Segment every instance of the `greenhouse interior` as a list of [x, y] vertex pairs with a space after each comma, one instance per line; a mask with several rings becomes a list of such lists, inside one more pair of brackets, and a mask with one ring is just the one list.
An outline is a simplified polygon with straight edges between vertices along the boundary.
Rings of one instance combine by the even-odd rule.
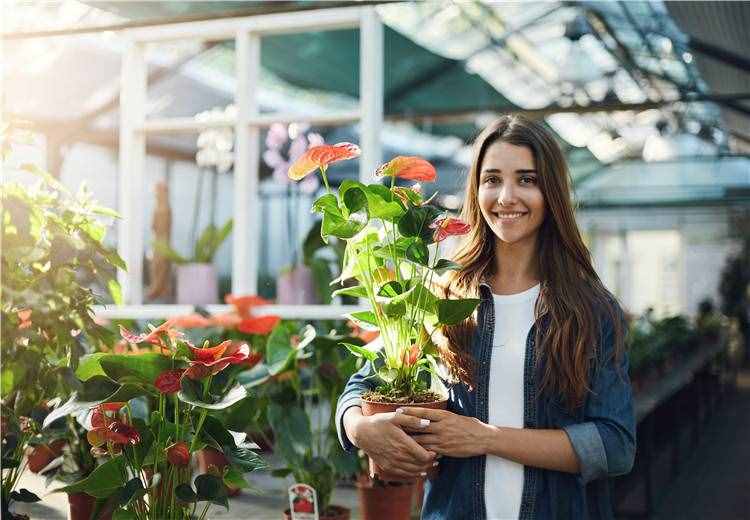
[[568, 518], [740, 519], [750, 512], [750, 157], [750, 1], [216, 1], [2, 0], [0, 21], [1, 302], [2, 518], [57, 520], [265, 519], [316, 520]]

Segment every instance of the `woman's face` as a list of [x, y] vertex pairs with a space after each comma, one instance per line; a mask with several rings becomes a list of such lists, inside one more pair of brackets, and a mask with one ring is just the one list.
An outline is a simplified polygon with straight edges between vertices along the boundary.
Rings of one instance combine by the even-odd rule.
[[532, 152], [529, 148], [498, 141], [487, 147], [480, 172], [478, 191], [478, 201], [484, 219], [499, 240], [509, 245], [535, 241], [545, 215], [545, 201], [539, 186]]

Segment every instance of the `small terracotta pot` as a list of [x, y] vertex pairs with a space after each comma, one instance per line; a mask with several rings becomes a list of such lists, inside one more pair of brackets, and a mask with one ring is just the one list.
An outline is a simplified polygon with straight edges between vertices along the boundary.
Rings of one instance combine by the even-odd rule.
[[366, 475], [360, 475], [356, 483], [362, 520], [379, 520], [383, 519], [394, 520], [407, 520], [411, 519], [412, 499], [415, 489], [415, 483], [408, 482], [404, 483], [389, 484], [384, 482], [375, 482]]
[[85, 493], [68, 494], [69, 510], [69, 520], [112, 520], [112, 507], [106, 506], [102, 509], [96, 518], [92, 519], [93, 511], [94, 513], [96, 498]]
[[[370, 416], [379, 413], [383, 413], [394, 412], [396, 409], [404, 407], [417, 407], [443, 410], [447, 409], [447, 399], [437, 401], [422, 403], [388, 403], [376, 402], [363, 399], [361, 404], [363, 416]], [[403, 482], [404, 478], [382, 470], [370, 457], [369, 461], [370, 469], [370, 475], [387, 482]], [[433, 478], [437, 473], [437, 468], [434, 468], [427, 472], [427, 478]]]
[[[208, 469], [212, 465], [216, 466], [219, 470], [222, 470], [229, 464], [224, 454], [212, 448], [205, 448], [198, 451], [197, 458], [198, 459], [199, 473], [202, 474], [208, 473]], [[226, 486], [227, 494], [232, 497], [241, 494], [241, 488]]]
[[60, 456], [63, 448], [67, 441], [63, 439], [58, 439], [49, 444], [43, 444], [35, 446], [28, 451], [27, 458], [28, 469], [33, 473], [38, 473], [56, 458]]
[[[351, 513], [349, 509], [341, 506], [330, 505], [327, 510], [319, 515], [319, 520], [349, 520]], [[284, 520], [291, 520], [291, 513], [290, 509], [286, 509], [283, 514]]]

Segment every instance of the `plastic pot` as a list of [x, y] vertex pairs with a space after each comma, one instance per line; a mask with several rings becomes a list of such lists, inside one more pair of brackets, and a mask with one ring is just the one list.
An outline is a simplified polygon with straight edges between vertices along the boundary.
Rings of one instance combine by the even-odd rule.
[[213, 264], [197, 263], [190, 263], [188, 264], [178, 265], [176, 269], [177, 274], [176, 301], [177, 304], [204, 305], [218, 303], [218, 280], [216, 270]]
[[412, 482], [398, 483], [387, 483], [380, 481], [375, 481], [366, 475], [360, 475], [356, 483], [361, 515], [362, 520], [379, 520], [383, 519], [396, 520], [407, 520], [411, 519], [412, 500], [414, 495], [416, 484]]

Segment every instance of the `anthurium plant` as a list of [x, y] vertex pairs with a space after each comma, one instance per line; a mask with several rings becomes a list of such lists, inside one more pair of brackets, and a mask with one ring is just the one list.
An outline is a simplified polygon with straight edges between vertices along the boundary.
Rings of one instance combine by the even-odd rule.
[[[114, 509], [116, 518], [147, 520], [205, 518], [211, 503], [228, 507], [226, 486], [249, 487], [242, 474], [265, 466], [243, 434], [228, 430], [211, 412], [222, 410], [246, 398], [248, 393], [236, 381], [237, 374], [244, 369], [250, 353], [248, 345], [228, 340], [212, 347], [207, 342], [198, 347], [185, 340], [184, 336], [169, 320], [146, 333], [136, 334], [121, 328], [121, 336], [129, 343], [152, 345], [157, 351], [129, 354], [96, 353], [83, 357], [76, 373], [83, 389], [47, 416], [45, 426], [66, 415], [73, 415], [86, 428], [92, 454], [101, 462], [86, 478], [57, 490], [69, 493], [85, 492]], [[192, 485], [189, 466], [193, 453], [207, 446], [222, 452], [230, 463], [226, 468], [198, 476]]]
[[434, 396], [428, 389], [423, 373], [436, 373], [438, 351], [430, 336], [441, 326], [457, 324], [471, 315], [479, 303], [479, 299], [447, 299], [436, 294], [435, 283], [446, 271], [461, 269], [460, 265], [440, 257], [440, 243], [450, 235], [462, 235], [469, 231], [468, 225], [431, 204], [423, 197], [419, 186], [396, 186], [396, 179], [430, 183], [436, 179], [436, 169], [423, 158], [398, 156], [377, 169], [376, 176], [390, 180], [388, 184], [365, 184], [352, 180], [343, 180], [336, 194], [330, 188], [326, 174], [329, 164], [359, 156], [359, 148], [350, 142], [312, 147], [289, 168], [289, 178], [300, 179], [320, 169], [327, 192], [313, 203], [312, 210], [322, 216], [321, 237], [325, 241], [332, 236], [347, 242], [341, 275], [335, 282], [356, 282], [332, 293], [364, 298], [371, 309], [349, 316], [362, 328], [379, 330], [382, 346], [381, 350], [349, 344], [345, 345], [353, 354], [372, 362], [381, 383], [373, 399], [392, 402], [433, 400]]

